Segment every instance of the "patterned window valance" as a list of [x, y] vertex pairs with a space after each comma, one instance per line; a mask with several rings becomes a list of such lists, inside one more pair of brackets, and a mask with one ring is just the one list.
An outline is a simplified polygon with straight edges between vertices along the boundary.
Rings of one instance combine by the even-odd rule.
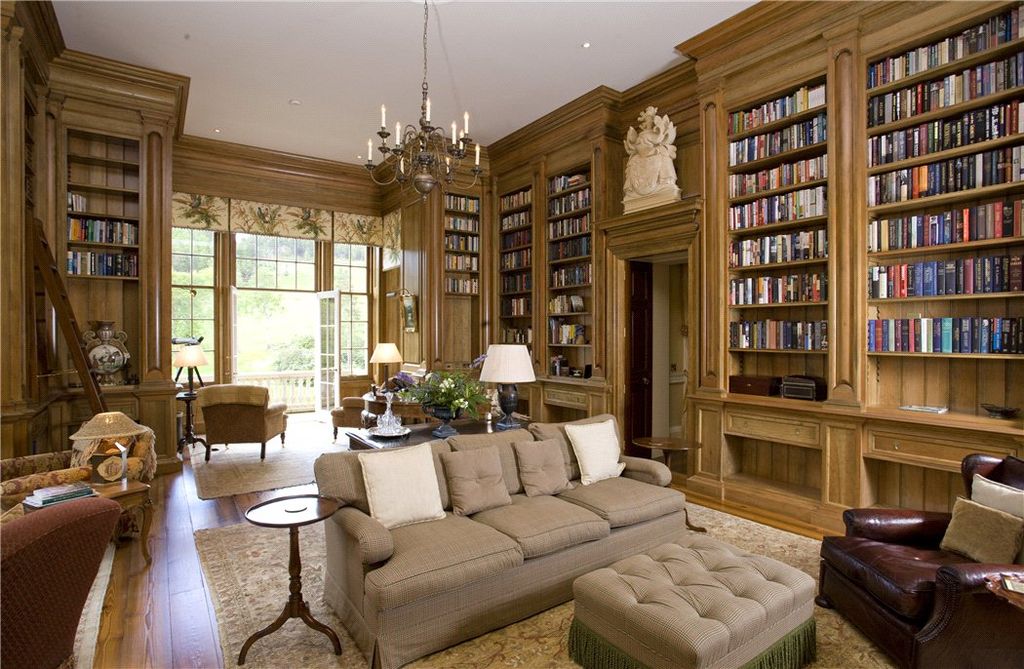
[[199, 194], [174, 193], [172, 226], [309, 239], [375, 246], [386, 246], [391, 243], [400, 248], [400, 219], [394, 216], [387, 220], [374, 216], [224, 198]]
[[383, 221], [383, 249], [382, 270], [386, 271], [400, 266], [402, 254], [401, 235], [401, 208], [385, 214]]

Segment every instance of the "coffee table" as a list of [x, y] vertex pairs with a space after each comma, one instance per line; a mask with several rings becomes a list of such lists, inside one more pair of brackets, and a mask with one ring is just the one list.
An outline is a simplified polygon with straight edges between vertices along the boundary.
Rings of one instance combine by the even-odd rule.
[[[350, 450], [374, 450], [410, 446], [426, 443], [438, 439], [431, 434], [436, 424], [427, 423], [409, 426], [410, 432], [405, 436], [396, 438], [374, 436], [365, 428], [351, 428], [346, 431], [349, 438]], [[454, 421], [450, 424], [461, 434], [468, 435], [493, 433], [493, 423], [485, 420], [463, 419]]]
[[243, 665], [248, 651], [255, 641], [276, 631], [290, 618], [299, 618], [309, 627], [326, 635], [332, 643], [335, 656], [343, 653], [340, 641], [334, 630], [315, 619], [302, 595], [301, 586], [301, 564], [298, 537], [298, 527], [322, 521], [335, 513], [341, 505], [337, 501], [311, 494], [280, 497], [259, 503], [251, 507], [245, 514], [246, 519], [254, 525], [272, 528], [288, 528], [290, 536], [289, 572], [290, 580], [289, 587], [290, 595], [282, 612], [271, 624], [250, 636], [242, 646], [238, 660], [238, 665]]

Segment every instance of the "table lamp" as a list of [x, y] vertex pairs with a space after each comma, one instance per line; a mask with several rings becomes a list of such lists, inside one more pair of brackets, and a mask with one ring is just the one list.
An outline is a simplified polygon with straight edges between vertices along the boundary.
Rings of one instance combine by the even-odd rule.
[[198, 371], [198, 367], [206, 365], [208, 362], [204, 352], [199, 344], [185, 345], [176, 352], [173, 365], [180, 367], [175, 378], [176, 383], [183, 369], [188, 369], [188, 377], [189, 393], [194, 395], [194, 374], [198, 379], [201, 386], [205, 385]]
[[374, 380], [375, 384], [379, 385], [379, 365], [390, 363], [402, 363], [403, 359], [401, 354], [394, 343], [380, 342], [375, 348], [369, 361], [371, 363], [376, 364]]
[[517, 344], [491, 344], [488, 349], [480, 374], [480, 381], [499, 383], [499, 405], [505, 416], [494, 426], [498, 430], [507, 430], [521, 427], [521, 424], [511, 416], [518, 406], [518, 393], [516, 383], [523, 382], [532, 382], [536, 380], [529, 351], [525, 345]]

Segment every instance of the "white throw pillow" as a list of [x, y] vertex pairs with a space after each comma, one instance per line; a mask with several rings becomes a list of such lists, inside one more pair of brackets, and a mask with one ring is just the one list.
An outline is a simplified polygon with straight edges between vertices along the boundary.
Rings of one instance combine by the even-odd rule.
[[598, 423], [586, 424], [568, 424], [564, 426], [580, 466], [582, 485], [589, 485], [601, 480], [618, 477], [624, 469], [626, 464], [619, 462], [620, 448], [613, 419]]
[[384, 452], [358, 453], [371, 516], [389, 529], [445, 517], [430, 445], [426, 444]]
[[[976, 503], [1008, 513], [1024, 520], [1024, 491], [998, 482], [992, 481], [979, 474], [974, 474], [973, 478], [971, 499]], [[1015, 564], [1024, 564], [1024, 547], [1023, 545], [1015, 560]]]

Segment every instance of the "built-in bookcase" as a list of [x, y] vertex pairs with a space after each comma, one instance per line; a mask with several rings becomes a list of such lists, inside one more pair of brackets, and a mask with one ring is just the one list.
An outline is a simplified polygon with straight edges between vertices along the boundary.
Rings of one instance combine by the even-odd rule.
[[533, 329], [532, 325], [534, 293], [533, 278], [533, 189], [531, 185], [501, 195], [499, 202], [499, 281], [500, 323], [499, 342], [510, 344], [524, 344], [533, 349]]
[[447, 192], [444, 196], [444, 281], [445, 293], [453, 295], [478, 295], [480, 282], [480, 198]]
[[547, 322], [548, 374], [570, 376], [574, 370], [577, 376], [583, 376], [587, 365], [593, 365], [593, 222], [591, 172], [589, 164], [547, 178], [546, 265], [548, 302], [546, 312]]
[[824, 377], [830, 330], [827, 318], [828, 287], [828, 208], [827, 195], [828, 134], [824, 76], [772, 94], [754, 104], [731, 110], [728, 116], [728, 217], [727, 221], [728, 275], [728, 342], [731, 374], [766, 375], [808, 374]]
[[986, 414], [980, 403], [1024, 407], [1024, 314], [1022, 202], [1024, 198], [1024, 48], [1019, 7], [1013, 7], [952, 34], [869, 60], [867, 78], [868, 317], [867, 340], [869, 405], [885, 410], [911, 404], [948, 407], [949, 418]]

